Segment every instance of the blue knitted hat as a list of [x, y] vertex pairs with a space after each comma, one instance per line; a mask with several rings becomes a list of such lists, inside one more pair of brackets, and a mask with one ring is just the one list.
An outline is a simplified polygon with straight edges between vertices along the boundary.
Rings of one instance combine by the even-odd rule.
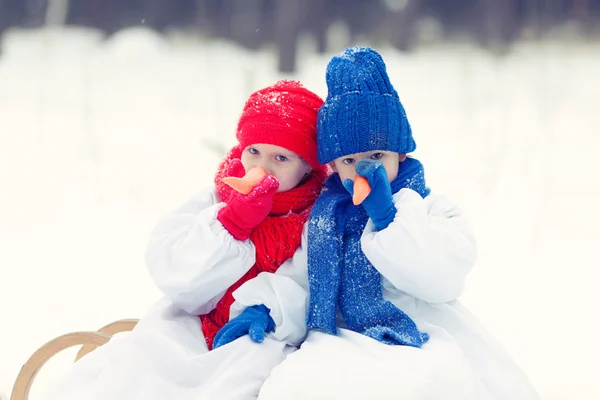
[[326, 80], [328, 88], [328, 97], [318, 113], [318, 159], [320, 163], [325, 164], [337, 158], [356, 153], [377, 150], [391, 151], [405, 154], [414, 151], [416, 146], [404, 108], [388, 77], [385, 64], [380, 54], [371, 48], [356, 47], [347, 49], [342, 53], [334, 56], [328, 65], [326, 73]]

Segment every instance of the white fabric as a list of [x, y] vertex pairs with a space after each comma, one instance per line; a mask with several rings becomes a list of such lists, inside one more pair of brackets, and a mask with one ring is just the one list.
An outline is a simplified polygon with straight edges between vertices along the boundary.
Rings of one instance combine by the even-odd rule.
[[271, 310], [270, 314], [276, 324], [276, 328], [272, 335], [275, 339], [283, 341], [291, 345], [299, 345], [306, 335], [306, 318], [308, 307], [308, 280], [306, 247], [308, 227], [307, 223], [304, 228], [300, 247], [296, 251], [294, 256], [283, 264], [274, 274], [268, 273], [261, 273], [255, 278], [246, 282], [232, 294], [236, 300], [231, 307], [230, 319], [238, 315], [248, 306], [256, 304], [264, 304]]
[[[195, 196], [181, 208], [161, 219], [150, 238], [146, 256], [146, 263], [156, 284], [176, 306], [191, 314], [201, 315], [210, 312], [222, 297], [227, 289], [255, 264], [255, 246], [250, 240], [242, 241], [234, 239], [216, 218], [217, 212], [223, 205], [212, 189]], [[306, 334], [305, 320], [308, 291], [308, 284], [305, 245], [307, 230], [305, 226], [300, 247], [292, 258], [284, 263], [274, 274], [263, 273], [243, 285], [233, 293], [236, 302], [232, 305], [230, 317], [236, 317], [246, 306], [263, 304], [270, 308], [276, 327], [272, 337], [290, 344], [299, 344]]]
[[259, 345], [244, 337], [208, 353], [197, 315], [212, 310], [227, 288], [254, 264], [254, 248], [251, 241], [236, 241], [215, 218], [220, 205], [213, 191], [202, 192], [183, 207], [160, 221], [150, 239], [146, 259], [153, 278], [166, 295], [140, 322], [133, 332], [122, 334], [73, 365], [72, 369], [44, 399], [51, 400], [152, 400], [255, 399], [260, 390], [260, 399], [353, 399], [364, 398], [537, 400], [537, 395], [512, 359], [471, 314], [455, 300], [462, 289], [464, 278], [474, 263], [476, 247], [467, 223], [460, 211], [444, 198], [432, 195], [423, 200], [411, 190], [403, 190], [394, 196], [398, 211], [394, 222], [382, 232], [375, 232], [370, 221], [361, 239], [365, 254], [382, 274], [384, 296], [412, 317], [422, 330], [432, 336], [422, 349], [386, 345], [341, 328], [337, 337], [312, 331], [297, 352], [291, 344], [299, 343], [305, 335], [308, 285], [305, 227], [301, 248], [274, 274], [263, 273], [234, 292], [235, 301], [229, 317], [237, 315], [246, 305], [263, 304], [270, 308], [277, 328]]
[[289, 260], [274, 274], [263, 274], [239, 288], [234, 294], [238, 311], [247, 305], [264, 304], [270, 308], [277, 328], [260, 344], [253, 343], [247, 335], [213, 351], [208, 351], [198, 315], [211, 311], [229, 286], [238, 280], [255, 263], [255, 248], [251, 241], [236, 241], [215, 218], [221, 205], [213, 189], [196, 195], [181, 208], [163, 218], [150, 236], [146, 259], [151, 275], [166, 297], [155, 305], [140, 321], [132, 332], [119, 334], [108, 343], [78, 361], [66, 375], [44, 398], [50, 400], [156, 400], [255, 399], [262, 383], [275, 365], [279, 364], [295, 347], [286, 344], [299, 342], [304, 338], [306, 330], [304, 322], [307, 304], [306, 254], [302, 248], [297, 251], [300, 255]]
[[255, 399], [261, 386], [273, 367], [281, 362], [292, 348], [287, 347], [285, 343], [269, 338], [260, 344], [254, 343], [246, 336], [208, 353], [198, 318], [177, 308], [167, 299], [163, 299], [144, 317], [132, 332], [118, 334], [110, 342], [79, 360], [62, 380], [42, 398], [49, 400], [163, 400], [167, 399], [188, 400], [246, 400]]
[[476, 244], [468, 224], [461, 211], [445, 198], [433, 194], [423, 199], [415, 191], [404, 189], [394, 195], [397, 212], [394, 222], [386, 229], [376, 232], [371, 221], [366, 225], [361, 241], [363, 251], [377, 270], [381, 273], [384, 297], [409, 315], [417, 324], [421, 330], [430, 334], [430, 340], [420, 349], [403, 346], [389, 346], [345, 329], [339, 329], [338, 337], [311, 330], [300, 349], [275, 368], [261, 390], [259, 400], [292, 399], [362, 399], [366, 398], [389, 399], [531, 400], [540, 398], [520, 369], [490, 333], [456, 300], [462, 291], [464, 280], [476, 260]]
[[477, 254], [477, 246], [469, 225], [459, 209], [443, 196], [429, 195], [424, 199], [417, 193], [409, 189], [403, 189], [394, 196], [397, 211], [394, 221], [384, 230], [377, 232], [371, 220], [366, 226], [361, 239], [361, 246], [365, 254], [374, 266], [397, 290], [431, 303], [442, 303], [457, 299], [462, 291], [465, 278], [475, 263]]
[[300, 349], [292, 354], [275, 369], [262, 387], [259, 399], [360, 399], [445, 400], [449, 399], [472, 400], [487, 400], [491, 398], [481, 386], [480, 382], [473, 378], [472, 368], [444, 332], [440, 330], [436, 340], [422, 349], [386, 345], [360, 334], [344, 329], [340, 329], [337, 337], [316, 331], [310, 333]]
[[251, 240], [239, 241], [232, 237], [216, 218], [217, 212], [224, 204], [219, 202], [214, 191], [204, 191], [193, 198], [178, 210], [162, 218], [150, 236], [145, 259], [150, 273], [157, 285], [176, 306], [192, 314], [205, 314], [212, 310], [225, 291], [251, 268], [255, 261], [255, 250]]

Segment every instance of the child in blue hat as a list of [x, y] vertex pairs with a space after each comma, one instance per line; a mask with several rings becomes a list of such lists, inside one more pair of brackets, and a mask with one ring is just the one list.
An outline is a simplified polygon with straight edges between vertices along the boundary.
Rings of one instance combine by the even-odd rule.
[[[417, 148], [404, 107], [390, 81], [381, 55], [372, 49], [356, 47], [335, 56], [327, 67], [328, 96], [318, 115], [318, 157], [320, 163], [330, 165], [334, 172], [327, 181], [325, 189], [312, 209], [308, 230], [308, 284], [310, 295], [307, 317], [308, 336], [301, 348], [275, 369], [261, 390], [260, 399], [341, 399], [354, 398], [453, 399], [501, 399], [522, 400], [539, 399], [538, 395], [520, 369], [486, 329], [458, 302], [466, 277], [476, 261], [477, 245], [465, 216], [452, 202], [440, 195], [432, 194], [426, 183], [423, 165], [417, 159], [406, 156]], [[352, 198], [356, 177], [366, 178], [371, 190], [362, 203], [355, 206]]]

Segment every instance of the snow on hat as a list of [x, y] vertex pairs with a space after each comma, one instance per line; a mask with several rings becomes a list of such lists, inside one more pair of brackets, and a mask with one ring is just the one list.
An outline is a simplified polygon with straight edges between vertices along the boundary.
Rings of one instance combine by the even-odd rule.
[[317, 159], [317, 145], [316, 138], [317, 113], [323, 102], [320, 97], [302, 86], [298, 81], [280, 80], [274, 85], [257, 91], [251, 94], [245, 105], [238, 124], [237, 133], [237, 138], [242, 149], [253, 144], [269, 144], [279, 146], [294, 152], [306, 160], [313, 169], [318, 170], [322, 168]]
[[342, 53], [333, 57], [327, 67], [326, 76], [328, 95], [318, 114], [318, 158], [321, 163], [325, 164], [337, 158], [356, 153], [377, 150], [391, 151], [404, 154], [414, 151], [416, 147], [406, 113], [397, 93], [390, 82], [382, 56], [371, 48], [361, 47], [348, 48]]

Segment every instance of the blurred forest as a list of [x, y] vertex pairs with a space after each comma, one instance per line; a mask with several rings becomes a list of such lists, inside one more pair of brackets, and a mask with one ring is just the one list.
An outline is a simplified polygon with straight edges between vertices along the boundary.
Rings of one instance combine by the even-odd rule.
[[468, 37], [480, 45], [495, 50], [507, 49], [518, 38], [543, 37], [559, 27], [571, 26], [583, 37], [594, 35], [600, 16], [600, 0], [0, 0], [0, 35], [10, 27], [37, 28], [49, 25], [75, 25], [100, 29], [108, 36], [124, 28], [142, 25], [164, 32], [170, 29], [182, 29], [198, 34], [230, 40], [250, 49], [273, 46], [277, 49], [280, 72], [294, 72], [299, 35], [312, 35], [316, 44], [315, 51], [324, 52], [327, 48], [327, 31], [334, 24], [343, 24], [349, 33], [351, 43], [358, 37], [389, 44], [403, 51], [410, 51], [418, 45], [419, 32], [427, 25], [441, 40], [456, 36]]

